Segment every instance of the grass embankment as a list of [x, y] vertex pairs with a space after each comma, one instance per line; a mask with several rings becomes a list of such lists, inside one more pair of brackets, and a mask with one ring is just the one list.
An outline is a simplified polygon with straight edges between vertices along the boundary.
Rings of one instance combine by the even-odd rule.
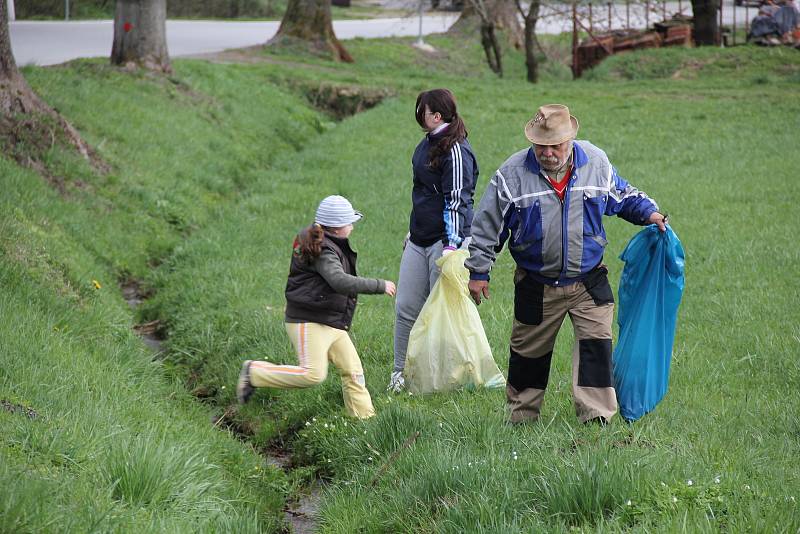
[[[363, 275], [396, 279], [401, 243], [407, 227], [410, 154], [420, 135], [411, 112], [416, 91], [435, 85], [455, 90], [483, 171], [476, 195], [480, 197], [494, 168], [526, 143], [520, 129], [539, 103], [567, 102], [581, 121], [581, 135], [606, 149], [622, 174], [657, 199], [670, 215], [687, 251], [687, 287], [680, 316], [670, 393], [656, 411], [634, 426], [579, 427], [569, 399], [569, 331], [559, 337], [542, 423], [512, 428], [505, 425], [502, 391], [483, 391], [416, 397], [383, 394], [391, 363], [392, 302], [384, 297], [362, 297], [353, 330], [379, 414], [368, 422], [344, 421], [336, 372], [321, 387], [306, 391], [260, 391], [246, 408], [233, 415], [258, 446], [291, 438], [297, 461], [332, 479], [322, 508], [322, 527], [329, 531], [508, 531], [640, 528], [650, 530], [797, 530], [799, 420], [792, 407], [798, 402], [797, 248], [787, 227], [796, 198], [788, 170], [800, 163], [796, 150], [798, 57], [774, 50], [716, 50], [716, 61], [758, 53], [761, 63], [747, 63], [732, 73], [708, 67], [708, 51], [687, 51], [685, 59], [702, 62], [697, 78], [620, 81], [600, 72], [594, 81], [524, 84], [522, 58], [507, 55], [508, 78], [499, 81], [486, 72], [478, 46], [434, 38], [440, 57], [420, 60], [405, 40], [347, 42], [357, 64], [339, 65], [284, 56], [242, 68], [176, 60], [178, 86], [128, 78], [91, 65], [27, 71], [33, 86], [70, 118], [119, 170], [107, 179], [88, 175], [80, 164], [54, 162], [89, 184], [62, 200], [7, 163], [18, 210], [3, 209], [3, 258], [4, 285], [11, 286], [4, 338], [23, 346], [4, 355], [2, 382], [12, 401], [46, 414], [34, 420], [0, 412], [14, 429], [1, 442], [12, 490], [3, 517], [25, 517], [39, 529], [88, 504], [89, 512], [75, 515], [80, 527], [100, 519], [100, 529], [175, 528], [222, 520], [182, 484], [124, 495], [107, 465], [124, 463], [107, 443], [140, 443], [138, 450], [164, 450], [164, 443], [199, 454], [172, 480], [212, 481], [208, 491], [246, 521], [261, 498], [261, 488], [278, 489], [287, 482], [274, 473], [249, 481], [257, 460], [221, 433], [209, 432], [206, 415], [165, 379], [128, 332], [132, 318], [117, 295], [90, 287], [91, 278], [145, 277], [156, 292], [140, 319], [162, 318], [168, 326], [166, 367], [222, 410], [234, 402], [233, 388], [242, 358], [295, 361], [282, 324], [283, 288], [293, 234], [311, 219], [318, 200], [329, 193], [345, 194], [367, 215], [353, 233]], [[367, 82], [399, 96], [335, 126], [269, 84], [296, 84]], [[504, 369], [511, 316], [511, 260], [504, 252], [494, 270], [491, 300], [479, 308], [496, 360]], [[55, 448], [65, 465], [48, 464], [24, 438], [32, 427], [67, 433], [76, 449]], [[610, 219], [608, 262], [614, 286], [622, 266], [616, 257], [637, 228]], [[659, 62], [657, 52], [610, 59], [605, 67], [624, 70], [626, 61]], [[417, 430], [421, 436], [383, 471], [384, 462]], [[53, 375], [68, 376], [74, 365], [77, 387], [53, 386]], [[47, 514], [37, 515], [37, 497], [46, 493]], [[18, 477], [44, 465], [32, 483]], [[108, 409], [104, 418], [75, 405]], [[40, 254], [12, 254], [22, 244]]]
[[181, 70], [186, 85], [128, 75], [95, 63], [79, 63], [64, 67], [24, 71], [38, 93], [68, 116], [113, 168], [107, 176], [94, 175], [85, 163], [54, 148], [47, 160], [52, 173], [65, 178], [66, 194], [62, 197], [37, 175], [2, 159], [3, 194], [0, 200], [0, 396], [0, 532], [110, 532], [270, 531], [279, 527], [288, 480], [245, 445], [211, 427], [208, 411], [193, 400], [181, 384], [167, 377], [162, 366], [130, 330], [138, 319], [121, 298], [118, 283], [132, 278], [141, 280], [185, 238], [213, 220], [219, 207], [239, 197], [279, 153], [290, 152], [317, 133], [321, 117], [292, 96], [262, 83], [252, 72], [197, 63]]

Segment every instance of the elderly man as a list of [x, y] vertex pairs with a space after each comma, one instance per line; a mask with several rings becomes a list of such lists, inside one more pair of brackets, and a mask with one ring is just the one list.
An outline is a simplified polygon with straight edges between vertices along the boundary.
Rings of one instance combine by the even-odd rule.
[[617, 215], [634, 224], [643, 225], [654, 223], [664, 232], [666, 220], [654, 202], [619, 176], [604, 152], [587, 141], [575, 140], [579, 124], [564, 105], [544, 105], [525, 126], [525, 135], [533, 146], [513, 154], [496, 172], [483, 196], [473, 222], [469, 259], [464, 263], [470, 272], [469, 290], [476, 303], [489, 296], [489, 272], [498, 253], [506, 241], [517, 266], [515, 274], [514, 312], [507, 386], [507, 402], [513, 423], [538, 420], [548, 379], [555, 339], [566, 314], [570, 315], [575, 335], [572, 368], [572, 389], [577, 417], [582, 422], [594, 421], [604, 425], [617, 411], [611, 364], [612, 344], [613, 295], [602, 260], [607, 241], [602, 221], [602, 215]]

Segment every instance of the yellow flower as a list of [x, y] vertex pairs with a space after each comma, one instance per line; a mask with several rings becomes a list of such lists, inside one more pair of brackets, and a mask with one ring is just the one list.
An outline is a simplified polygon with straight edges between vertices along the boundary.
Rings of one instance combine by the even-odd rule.
[[97, 280], [92, 280], [92, 283], [95, 289], [101, 289], [102, 286], [101, 285]]

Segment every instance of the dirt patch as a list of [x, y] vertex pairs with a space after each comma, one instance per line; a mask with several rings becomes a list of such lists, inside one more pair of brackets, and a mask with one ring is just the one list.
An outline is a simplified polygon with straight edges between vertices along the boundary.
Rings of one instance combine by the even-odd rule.
[[298, 87], [299, 90], [314, 107], [340, 120], [375, 107], [386, 98], [394, 96], [394, 92], [387, 88], [373, 88], [350, 85], [345, 85], [329, 83], [321, 83], [319, 84], [308, 84]]
[[4, 399], [0, 399], [0, 408], [8, 412], [23, 415], [27, 417], [32, 420], [37, 418], [38, 416], [37, 412], [31, 408], [18, 404], [16, 404]]
[[[163, 344], [167, 337], [166, 327], [160, 319], [154, 320], [134, 325], [133, 329], [142, 339], [145, 344], [157, 354], [163, 352]], [[145, 300], [153, 295], [153, 291], [143, 287], [140, 281], [132, 278], [127, 278], [120, 282], [120, 287], [123, 297], [131, 309], [135, 309], [142, 304]]]

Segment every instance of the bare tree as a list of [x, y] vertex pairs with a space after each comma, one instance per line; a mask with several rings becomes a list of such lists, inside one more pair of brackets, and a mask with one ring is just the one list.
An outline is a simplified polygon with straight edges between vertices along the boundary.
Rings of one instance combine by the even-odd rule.
[[718, 21], [720, 5], [719, 0], [692, 0], [693, 20], [693, 37], [696, 44], [701, 45], [712, 45], [719, 44], [719, 26]]
[[[523, 31], [518, 19], [517, 10], [513, 0], [469, 0], [465, 3], [459, 18], [451, 27], [450, 32], [461, 32], [470, 35], [478, 24], [485, 25], [487, 18], [494, 28], [505, 32], [509, 44], [518, 50], [523, 47]], [[479, 2], [482, 7], [478, 6]]]
[[333, 30], [331, 12], [331, 0], [290, 0], [278, 31], [274, 37], [266, 44], [270, 46], [294, 46], [298, 45], [309, 48], [311, 51], [333, 57], [333, 59], [346, 62], [352, 62], [353, 58], [336, 37]]
[[171, 67], [166, 40], [166, 0], [116, 0], [113, 43], [111, 55], [111, 63], [117, 65], [135, 64], [150, 70], [164, 72], [171, 72]]
[[496, 73], [501, 78], [503, 74], [502, 63], [502, 52], [495, 33], [495, 23], [491, 18], [485, 0], [468, 0], [468, 4], [472, 6], [474, 10], [480, 19], [480, 29], [482, 46], [486, 55], [487, 62], [491, 70]]
[[86, 159], [93, 160], [93, 154], [90, 148], [82, 139], [78, 132], [59, 114], [38, 97], [29, 86], [17, 67], [12, 51], [9, 33], [8, 6], [7, 0], [0, 0], [0, 140], [4, 154], [15, 159], [19, 163], [43, 172], [45, 168], [40, 157], [59, 141], [65, 141], [79, 151]]
[[539, 17], [540, 7], [540, 0], [531, 0], [527, 12], [523, 8], [521, 0], [515, 0], [518, 11], [524, 21], [524, 44], [527, 72], [527, 80], [532, 83], [538, 83], [538, 69], [539, 65], [535, 50], [537, 48], [541, 49], [536, 36], [535, 29]]

